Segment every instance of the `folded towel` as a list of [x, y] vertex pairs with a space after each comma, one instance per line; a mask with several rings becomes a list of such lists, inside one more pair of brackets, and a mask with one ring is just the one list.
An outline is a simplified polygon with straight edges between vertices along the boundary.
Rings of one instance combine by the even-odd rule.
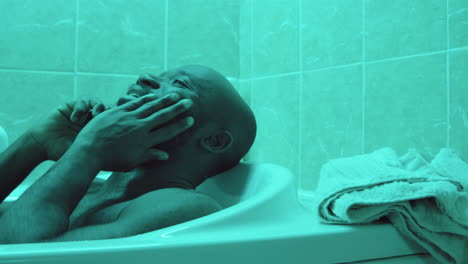
[[413, 148], [400, 159], [392, 148], [384, 148], [368, 154], [332, 160], [326, 163], [321, 170], [317, 191], [316, 209], [322, 222], [333, 224], [353, 224], [368, 223], [386, 218], [405, 236], [415, 241], [427, 250], [435, 258], [443, 263], [462, 263], [465, 239], [468, 235], [468, 165], [458, 157], [452, 149], [442, 149], [429, 164]]

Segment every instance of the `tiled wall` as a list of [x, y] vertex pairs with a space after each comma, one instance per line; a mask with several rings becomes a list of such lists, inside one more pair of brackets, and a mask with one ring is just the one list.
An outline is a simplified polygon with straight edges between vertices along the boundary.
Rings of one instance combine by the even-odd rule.
[[315, 189], [321, 165], [330, 159], [370, 152], [382, 147], [393, 147], [401, 156], [410, 148], [415, 148], [429, 160], [443, 147], [455, 148], [463, 158], [468, 162], [468, 0], [393, 0], [241, 0], [240, 29], [241, 56], [240, 87], [244, 94], [248, 94], [259, 123], [259, 137], [249, 155], [249, 160], [281, 164], [290, 168], [299, 178], [299, 186], [307, 191]]
[[82, 96], [96, 96], [108, 104], [115, 104], [117, 98], [124, 94], [129, 84], [134, 83], [138, 75], [146, 72], [157, 73], [186, 64], [195, 63], [207, 65], [230, 77], [238, 78], [239, 72], [239, 3], [235, 1], [197, 0], [137, 0], [133, 1], [117, 0], [1, 0], [0, 5], [0, 75], [1, 85], [0, 108], [0, 124], [8, 131], [11, 141], [15, 139], [28, 128], [64, 101]]
[[[134, 83], [139, 75], [146, 72], [155, 73], [183, 65], [194, 63], [210, 66], [236, 81], [239, 75], [239, 1], [197, 0], [42, 0], [0, 0], [0, 125], [7, 130], [11, 142], [65, 101], [85, 96], [96, 96], [107, 104], [115, 104], [118, 98], [124, 94], [129, 84]], [[51, 162], [45, 162], [27, 180], [34, 180], [50, 166]]]
[[321, 165], [329, 159], [366, 153], [387, 145], [402, 154], [410, 147], [418, 148], [426, 157], [433, 157], [441, 147], [453, 147], [468, 161], [468, 0], [462, 0], [230, 0], [40, 0], [1, 0], [0, 5], [0, 79], [2, 83], [0, 101], [0, 125], [6, 128], [13, 140], [64, 101], [82, 96], [96, 96], [111, 105], [142, 72], [158, 72], [189, 63], [198, 63], [213, 67], [232, 79], [245, 99], [252, 105], [258, 120], [258, 138], [245, 160], [255, 162], [273, 162], [290, 168], [298, 177], [300, 187], [307, 190], [315, 189]]

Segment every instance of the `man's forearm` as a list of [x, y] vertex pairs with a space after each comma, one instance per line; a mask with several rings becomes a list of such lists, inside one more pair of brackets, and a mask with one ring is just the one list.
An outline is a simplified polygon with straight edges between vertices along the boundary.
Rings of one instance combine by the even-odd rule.
[[46, 159], [44, 153], [30, 135], [26, 133], [21, 136], [11, 145], [7, 148], [4, 152], [0, 153], [0, 202], [2, 202], [29, 174], [33, 169]]
[[86, 192], [90, 184], [99, 171], [99, 165], [96, 159], [91, 157], [85, 148], [74, 144], [70, 148], [57, 163], [52, 166], [49, 171], [31, 186], [0, 218], [0, 243], [25, 243], [38, 242], [42, 240], [55, 237], [68, 230], [69, 217], [78, 203]]

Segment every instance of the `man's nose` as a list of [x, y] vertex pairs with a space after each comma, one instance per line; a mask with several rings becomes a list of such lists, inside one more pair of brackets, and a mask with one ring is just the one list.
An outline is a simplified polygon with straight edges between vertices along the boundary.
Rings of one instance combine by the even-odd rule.
[[154, 89], [156, 89], [160, 88], [160, 82], [159, 78], [153, 75], [145, 73], [140, 76], [137, 81], [137, 85], [139, 85], [143, 87], [146, 86], [148, 86]]

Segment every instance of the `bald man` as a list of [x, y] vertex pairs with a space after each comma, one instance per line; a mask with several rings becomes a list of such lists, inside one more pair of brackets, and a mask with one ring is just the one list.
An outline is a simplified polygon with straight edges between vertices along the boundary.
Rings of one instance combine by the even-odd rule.
[[[150, 74], [142, 74], [134, 85], [130, 86], [126, 95], [118, 100], [116, 107], [108, 109], [96, 100], [82, 100], [65, 104], [40, 125], [29, 130], [0, 155], [0, 202], [43, 160], [53, 160], [58, 161], [16, 201], [0, 215], [0, 244], [106, 239], [130, 236], [147, 232], [188, 221], [221, 210], [221, 206], [212, 198], [195, 190], [204, 180], [236, 166], [252, 145], [256, 135], [256, 122], [252, 111], [224, 76], [210, 68], [198, 65], [188, 65], [155, 76]], [[94, 177], [102, 170], [115, 172], [105, 181], [101, 183]]]

